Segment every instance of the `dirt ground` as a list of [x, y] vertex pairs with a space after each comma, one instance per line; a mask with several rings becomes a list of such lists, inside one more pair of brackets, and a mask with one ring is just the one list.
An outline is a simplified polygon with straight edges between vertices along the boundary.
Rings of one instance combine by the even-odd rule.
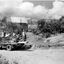
[[[45, 49], [41, 50], [27, 51], [10, 51], [0, 50], [0, 54], [4, 56], [2, 57], [5, 57], [8, 61], [9, 59], [9, 64], [64, 64], [64, 49], [60, 49], [62, 48], [58, 49]], [[14, 62], [16, 63], [13, 63]]]

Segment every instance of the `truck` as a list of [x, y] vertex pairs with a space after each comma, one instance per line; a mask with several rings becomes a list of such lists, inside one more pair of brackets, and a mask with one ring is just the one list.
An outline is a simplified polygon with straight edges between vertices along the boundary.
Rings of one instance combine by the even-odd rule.
[[[22, 29], [24, 29], [25, 30], [26, 27], [24, 28], [25, 24], [27, 22], [27, 20], [25, 21], [25, 20], [22, 20], [20, 21], [21, 18], [18, 17], [12, 17], [10, 18], [11, 20], [10, 21], [7, 20], [7, 17], [4, 17], [0, 23], [0, 48], [5, 48], [6, 50], [11, 50], [15, 48], [23, 48], [23, 49], [30, 49], [31, 48], [31, 45], [30, 44], [28, 44], [30, 42], [22, 40]], [[21, 21], [23, 21], [22, 23]], [[17, 23], [18, 22], [18, 23]], [[21, 23], [20, 22], [21, 22]], [[27, 26], [27, 25], [26, 26]], [[28, 29], [28, 28], [27, 29]]]
[[23, 41], [22, 38], [15, 36], [8, 36], [6, 37], [0, 37], [0, 48], [2, 48], [3, 50], [3, 48], [9, 51], [10, 51], [16, 48], [16, 49], [20, 48], [21, 49], [30, 49], [32, 47], [29, 43], [28, 41]]

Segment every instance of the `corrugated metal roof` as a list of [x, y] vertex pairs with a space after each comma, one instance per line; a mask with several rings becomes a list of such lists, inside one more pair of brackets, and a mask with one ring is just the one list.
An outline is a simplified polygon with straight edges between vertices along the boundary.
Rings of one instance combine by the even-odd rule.
[[16, 23], [28, 23], [26, 18], [22, 17], [11, 17], [11, 22]]

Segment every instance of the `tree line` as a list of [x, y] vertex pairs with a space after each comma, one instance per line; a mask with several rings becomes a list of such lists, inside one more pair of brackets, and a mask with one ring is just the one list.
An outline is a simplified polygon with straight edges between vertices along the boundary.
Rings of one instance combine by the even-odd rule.
[[39, 32], [43, 34], [44, 35], [45, 33], [46, 37], [49, 37], [51, 34], [64, 33], [64, 17], [60, 18], [59, 20], [53, 19], [54, 20], [49, 20], [49, 21], [45, 19], [42, 19], [38, 21], [38, 28]]

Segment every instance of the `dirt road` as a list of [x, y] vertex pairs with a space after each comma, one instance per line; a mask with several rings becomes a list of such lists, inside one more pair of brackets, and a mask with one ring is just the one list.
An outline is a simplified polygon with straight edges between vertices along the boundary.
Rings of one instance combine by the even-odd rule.
[[45, 49], [47, 50], [44, 49], [42, 50], [28, 51], [7, 51], [3, 50], [2, 52], [0, 49], [0, 54], [1, 54], [9, 60], [10, 64], [12, 63], [13, 64], [13, 62], [18, 62], [18, 64], [64, 64], [64, 49]]

